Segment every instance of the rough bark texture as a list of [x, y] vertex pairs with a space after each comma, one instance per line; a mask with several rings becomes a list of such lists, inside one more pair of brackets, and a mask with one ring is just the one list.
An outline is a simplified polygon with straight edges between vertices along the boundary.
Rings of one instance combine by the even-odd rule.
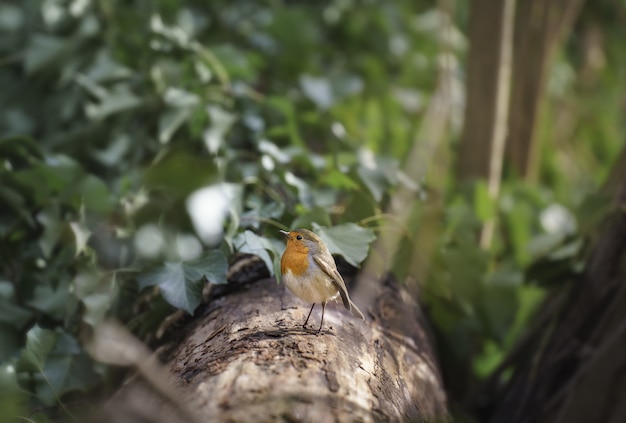
[[[626, 396], [626, 176], [622, 168], [617, 172], [623, 176], [621, 187], [616, 191], [614, 211], [605, 223], [602, 234], [595, 246], [584, 271], [562, 295], [552, 297], [546, 304], [547, 318], [524, 347], [516, 351], [517, 358], [509, 363], [516, 371], [509, 383], [504, 385], [500, 395], [493, 399], [494, 408], [488, 421], [495, 423], [548, 422], [576, 423], [581, 422], [626, 422], [626, 406], [623, 400]], [[494, 395], [487, 391], [486, 397]]]
[[[433, 351], [423, 322], [418, 321], [416, 304], [393, 282], [381, 284], [375, 303], [365, 311], [367, 322], [355, 319], [338, 304], [330, 303], [326, 310], [322, 335], [316, 335], [314, 330], [301, 328], [310, 306], [293, 296], [273, 279], [265, 279], [215, 293], [207, 305], [200, 308], [177, 342], [171, 344], [163, 354], [170, 383], [186, 402], [177, 408], [193, 409], [200, 421], [263, 421], [309, 422], [350, 421], [440, 421], [446, 418], [446, 401]], [[152, 421], [185, 421], [178, 411], [155, 393], [150, 385], [137, 377], [127, 383], [110, 403], [108, 409], [116, 422]], [[311, 318], [318, 325], [321, 311], [318, 305]]]

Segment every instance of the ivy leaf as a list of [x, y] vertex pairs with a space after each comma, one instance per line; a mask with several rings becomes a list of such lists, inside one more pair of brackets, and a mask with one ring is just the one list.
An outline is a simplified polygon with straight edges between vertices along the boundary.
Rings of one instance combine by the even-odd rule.
[[19, 306], [12, 301], [4, 298], [0, 298], [0, 324], [11, 326], [17, 329], [22, 328], [33, 316], [33, 312]]
[[71, 229], [74, 234], [76, 243], [76, 251], [75, 255], [76, 257], [80, 255], [86, 249], [88, 240], [91, 235], [91, 231], [83, 224], [78, 222], [70, 222], [69, 224]]
[[227, 281], [226, 275], [228, 268], [228, 263], [223, 253], [219, 250], [210, 250], [197, 260], [188, 263], [184, 263], [185, 274], [187, 279], [192, 280], [199, 280], [204, 277], [208, 281], [214, 284], [225, 284]]
[[[26, 301], [26, 304], [57, 319], [63, 319], [68, 311], [68, 306], [70, 299], [70, 280], [65, 276], [60, 276], [59, 280], [40, 281], [35, 285], [32, 297]], [[55, 288], [51, 283], [59, 283]]]
[[358, 189], [359, 185], [351, 177], [340, 171], [336, 169], [330, 169], [324, 173], [321, 179], [321, 183], [325, 184], [333, 188], [340, 190], [344, 189], [347, 190], [354, 190]]
[[[478, 302], [478, 311], [483, 320], [488, 332], [494, 340], [499, 343], [503, 343], [510, 332], [511, 326], [514, 322], [517, 310], [519, 305], [518, 301], [517, 286], [521, 285], [523, 278], [522, 273], [512, 272], [508, 274], [501, 270], [499, 274], [493, 275], [489, 281], [483, 285], [477, 298]], [[515, 280], [515, 283], [511, 283], [507, 280]]]
[[177, 263], [165, 263], [165, 265], [147, 276], [140, 278], [139, 285], [142, 289], [148, 286], [158, 286], [163, 296], [169, 303], [175, 307], [183, 309], [192, 314], [196, 306], [200, 303], [202, 287], [202, 280], [188, 283], [185, 277], [184, 267], [182, 262]]
[[113, 208], [113, 203], [111, 200], [111, 194], [109, 189], [102, 180], [92, 175], [86, 175], [77, 187], [78, 192], [81, 194], [83, 203], [87, 211], [99, 213], [104, 215], [110, 212]]
[[83, 321], [94, 327], [101, 322], [104, 316], [111, 305], [112, 299], [110, 294], [100, 293], [93, 293], [82, 298], [81, 300], [85, 307], [85, 312], [83, 316]]
[[86, 115], [91, 119], [97, 121], [102, 120], [111, 115], [130, 110], [137, 107], [141, 104], [141, 99], [131, 92], [127, 85], [120, 85], [116, 89], [106, 93], [99, 103], [95, 103], [87, 104], [85, 108]]
[[51, 330], [42, 328], [36, 325], [28, 331], [27, 336], [25, 349], [23, 350], [22, 357], [26, 362], [38, 370], [42, 372], [48, 356], [55, 346], [60, 335]]
[[58, 211], [50, 209], [51, 210], [43, 210], [38, 213], [37, 220], [44, 228], [43, 234], [39, 240], [39, 245], [42, 250], [44, 257], [49, 258], [53, 250], [60, 238], [64, 227], [64, 224], [58, 216]]
[[396, 161], [392, 159], [376, 157], [372, 151], [363, 149], [359, 151], [358, 159], [359, 163], [357, 170], [358, 175], [369, 190], [376, 201], [380, 202], [385, 192], [397, 182], [398, 178], [398, 166]]
[[343, 256], [346, 261], [354, 266], [358, 266], [367, 256], [369, 249], [369, 245], [376, 237], [374, 233], [371, 229], [361, 227], [353, 223], [348, 223], [330, 227], [323, 227], [313, 222], [312, 226], [314, 230], [326, 244], [332, 254], [337, 254]]
[[256, 255], [263, 260], [272, 276], [274, 273], [274, 265], [269, 253], [270, 252], [276, 257], [279, 253], [271, 242], [267, 239], [259, 236], [250, 230], [247, 230], [243, 233], [238, 235], [234, 240], [235, 249], [240, 252]]
[[139, 285], [142, 289], [148, 286], [158, 286], [167, 302], [175, 307], [183, 309], [191, 314], [200, 303], [204, 279], [218, 284], [226, 282], [227, 261], [223, 254], [218, 250], [211, 250], [198, 260], [191, 262], [165, 263], [165, 265], [150, 274], [140, 278]]
[[77, 354], [53, 354], [49, 359], [45, 367], [44, 372], [49, 381], [50, 386], [39, 390], [38, 394], [45, 397], [47, 389], [52, 388], [58, 396], [71, 391], [84, 391], [92, 387], [99, 381], [99, 377], [93, 368], [93, 363], [87, 355], [82, 351]]

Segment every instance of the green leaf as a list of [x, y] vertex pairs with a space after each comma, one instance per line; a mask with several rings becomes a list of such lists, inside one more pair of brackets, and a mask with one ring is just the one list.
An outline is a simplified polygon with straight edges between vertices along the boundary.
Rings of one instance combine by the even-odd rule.
[[211, 124], [210, 128], [204, 133], [204, 142], [207, 149], [211, 154], [216, 154], [220, 149], [224, 143], [226, 135], [235, 121], [236, 121], [236, 116], [216, 106], [208, 106], [207, 111], [210, 118]]
[[59, 338], [59, 334], [51, 330], [42, 328], [36, 325], [27, 332], [26, 346], [22, 354], [22, 358], [36, 369], [42, 372], [48, 356], [55, 346]]
[[351, 177], [340, 171], [336, 169], [330, 169], [323, 174], [321, 179], [321, 183], [340, 190], [356, 190], [359, 186]]
[[26, 73], [29, 75], [40, 71], [57, 60], [61, 58], [69, 42], [61, 38], [44, 34], [37, 34], [32, 36], [31, 40], [24, 53], [24, 65]]
[[37, 216], [37, 220], [44, 228], [43, 234], [39, 240], [39, 245], [43, 253], [45, 258], [49, 258], [53, 250], [60, 238], [65, 225], [66, 224], [59, 219], [57, 210], [49, 209], [47, 210], [42, 210]]
[[313, 222], [313, 229], [327, 245], [331, 253], [343, 256], [346, 261], [354, 266], [358, 266], [367, 257], [370, 243], [376, 239], [374, 232], [370, 229], [361, 227], [353, 223], [347, 223], [331, 227], [323, 227]]
[[[25, 221], [29, 226], [34, 227], [35, 223], [26, 204], [25, 206], [24, 196], [18, 191], [6, 186], [0, 186], [0, 203], [4, 204], [8, 208], [12, 209], [19, 217]], [[2, 231], [0, 234], [5, 235], [6, 231]], [[9, 225], [8, 229], [14, 225]], [[12, 217], [11, 221], [14, 221]]]
[[[19, 355], [19, 353], [23, 346], [23, 332], [16, 329], [8, 325], [0, 324], [0, 338], [3, 342], [0, 342], [0, 363], [3, 363]], [[2, 375], [0, 375], [0, 393], [2, 389]], [[2, 368], [0, 365], [0, 372]]]
[[226, 283], [226, 274], [228, 266], [226, 258], [220, 250], [211, 250], [199, 259], [191, 262], [167, 263], [161, 268], [146, 276], [140, 278], [139, 285], [142, 289], [148, 286], [158, 286], [167, 302], [174, 306], [185, 310], [191, 314], [200, 303], [202, 290], [205, 280], [218, 284]]
[[518, 288], [521, 284], [524, 276], [518, 271], [507, 271], [501, 270], [491, 275], [488, 281], [482, 286], [480, 294], [478, 297], [478, 310], [485, 323], [489, 335], [500, 344], [504, 342], [516, 317], [518, 308]]
[[83, 316], [83, 321], [91, 326], [95, 326], [101, 322], [106, 312], [109, 308], [112, 302], [112, 298], [110, 294], [98, 293], [93, 293], [81, 299], [85, 307], [85, 312]]
[[[377, 202], [380, 202], [385, 192], [398, 182], [399, 175], [398, 162], [394, 159], [383, 157], [375, 156], [371, 150], [365, 149], [361, 149], [358, 153], [359, 165], [357, 169], [357, 174], [371, 193]], [[417, 189], [417, 187], [412, 188]]]
[[225, 284], [227, 281], [226, 274], [228, 270], [228, 263], [226, 258], [222, 251], [216, 249], [207, 251], [201, 258], [191, 262], [184, 263], [185, 275], [188, 280], [200, 280], [204, 278], [209, 282], [216, 284]]
[[[33, 295], [27, 302], [28, 305], [38, 310], [56, 318], [61, 319], [65, 317], [68, 311], [68, 301], [70, 298], [70, 282], [66, 276], [62, 276], [60, 280], [56, 281], [37, 281]], [[51, 286], [53, 282], [59, 282], [56, 287]]]
[[250, 230], [246, 230], [246, 231], [238, 235], [234, 240], [235, 249], [240, 252], [255, 255], [262, 259], [270, 273], [272, 276], [274, 273], [274, 268], [272, 259], [269, 253], [270, 251], [276, 258], [279, 254], [272, 243], [267, 239], [259, 236]]
[[82, 198], [83, 204], [88, 212], [103, 214], [108, 214], [113, 208], [113, 204], [110, 191], [106, 184], [100, 179], [92, 175], [86, 175], [77, 188]]
[[468, 244], [464, 244], [458, 247], [451, 247], [446, 249], [442, 254], [445, 265], [450, 274], [450, 282], [453, 293], [456, 297], [467, 305], [472, 304], [476, 301], [479, 294], [483, 276], [486, 269], [487, 257], [485, 252], [474, 245]]
[[[51, 388], [55, 391], [58, 397], [68, 392], [77, 391], [85, 391], [95, 385], [100, 379], [93, 369], [93, 362], [84, 352], [80, 351], [80, 353], [66, 354], [52, 354], [48, 360], [43, 371], [48, 379]], [[44, 394], [41, 390], [38, 394]]]
[[159, 142], [163, 144], [167, 144], [177, 129], [187, 121], [192, 114], [193, 110], [190, 108], [179, 108], [167, 110], [159, 119], [159, 127], [158, 134]]
[[4, 298], [0, 298], [0, 324], [7, 324], [17, 329], [21, 329], [33, 316], [33, 312], [23, 308]]
[[326, 78], [322, 77], [317, 77], [305, 74], [300, 76], [299, 82], [302, 90], [306, 97], [308, 97], [320, 110], [325, 110], [332, 106], [336, 99], [335, 98], [330, 81]]
[[7, 158], [13, 161], [22, 162], [35, 162], [43, 159], [43, 154], [38, 143], [29, 138], [21, 136], [14, 136], [12, 137], [8, 137], [0, 140], [0, 156]]
[[140, 98], [136, 96], [130, 91], [128, 87], [121, 85], [114, 90], [106, 93], [99, 103], [91, 103], [86, 106], [86, 113], [89, 118], [93, 120], [101, 120], [111, 115], [138, 107], [141, 103]]
[[76, 251], [75, 255], [76, 257], [82, 253], [86, 249], [88, 240], [91, 235], [91, 231], [89, 231], [87, 227], [83, 224], [78, 222], [70, 222], [69, 224], [72, 231], [74, 233], [76, 245]]
[[166, 263], [163, 267], [148, 275], [140, 278], [139, 283], [140, 288], [144, 288], [148, 286], [158, 286], [164, 298], [173, 306], [184, 310], [191, 314], [200, 303], [203, 284], [203, 280], [189, 281], [185, 278], [185, 272], [182, 261], [178, 263]]

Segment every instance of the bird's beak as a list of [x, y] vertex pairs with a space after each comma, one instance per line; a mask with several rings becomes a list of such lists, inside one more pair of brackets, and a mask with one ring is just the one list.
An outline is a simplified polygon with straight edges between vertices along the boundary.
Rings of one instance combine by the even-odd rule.
[[285, 237], [289, 238], [289, 233], [288, 231], [280, 230], [278, 231], [283, 234]]

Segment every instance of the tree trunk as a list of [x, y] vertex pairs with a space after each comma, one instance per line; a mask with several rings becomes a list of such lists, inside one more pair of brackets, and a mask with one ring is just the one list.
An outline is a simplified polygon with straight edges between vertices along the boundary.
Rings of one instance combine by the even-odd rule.
[[[582, 275], [569, 286], [550, 298], [542, 311], [547, 317], [529, 339], [525, 346], [516, 350], [517, 359], [509, 361], [509, 368], [513, 367], [515, 371], [510, 381], [501, 385], [501, 394], [494, 399], [495, 408], [489, 421], [496, 423], [551, 422], [575, 423], [582, 422], [626, 422], [626, 354], [626, 212], [626, 173], [619, 160], [614, 175], [622, 175], [621, 186], [610, 195], [614, 200], [613, 211], [603, 226], [603, 233], [595, 245]], [[490, 397], [492, 393], [486, 392], [482, 397]]]
[[514, 41], [513, 82], [511, 97], [507, 146], [508, 159], [514, 169], [519, 175], [532, 180], [536, 175], [536, 155], [538, 148], [536, 141], [537, 118], [547, 79], [547, 70], [559, 41], [570, 29], [582, 5], [585, 0], [519, 0], [516, 12]]
[[[487, 181], [488, 194], [495, 202], [499, 193], [506, 138], [511, 80], [512, 44], [515, 0], [476, 0], [472, 2], [469, 24], [470, 51], [467, 67], [467, 103], [465, 109], [464, 126], [460, 146], [458, 172], [460, 179], [482, 179]], [[491, 218], [484, 224], [479, 242], [483, 248], [489, 248], [496, 222]]]
[[513, 28], [513, 12], [515, 0], [474, 0], [471, 5], [468, 34], [470, 44], [467, 65], [467, 103], [465, 108], [464, 125], [459, 148], [458, 173], [460, 179], [475, 179], [492, 180], [492, 175], [499, 181], [505, 141], [509, 98], [511, 63], [511, 36]]
[[[355, 319], [338, 304], [330, 303], [326, 309], [323, 332], [318, 336], [313, 329], [303, 329], [302, 325], [310, 306], [295, 297], [273, 279], [266, 279], [243, 285], [230, 284], [215, 290], [208, 304], [199, 308], [178, 341], [170, 344], [161, 354], [166, 370], [166, 378], [177, 393], [172, 398], [182, 398], [183, 404], [171, 404], [177, 400], [164, 401], [153, 384], [138, 376], [127, 383], [110, 402], [107, 408], [112, 420], [118, 422], [161, 421], [283, 421], [294, 422], [361, 421], [441, 421], [446, 418], [446, 401], [433, 350], [417, 306], [403, 290], [391, 281], [379, 285], [375, 303], [366, 312], [366, 322]], [[321, 310], [318, 304], [310, 320], [319, 325]], [[182, 410], [193, 410], [193, 416], [184, 416]]]

